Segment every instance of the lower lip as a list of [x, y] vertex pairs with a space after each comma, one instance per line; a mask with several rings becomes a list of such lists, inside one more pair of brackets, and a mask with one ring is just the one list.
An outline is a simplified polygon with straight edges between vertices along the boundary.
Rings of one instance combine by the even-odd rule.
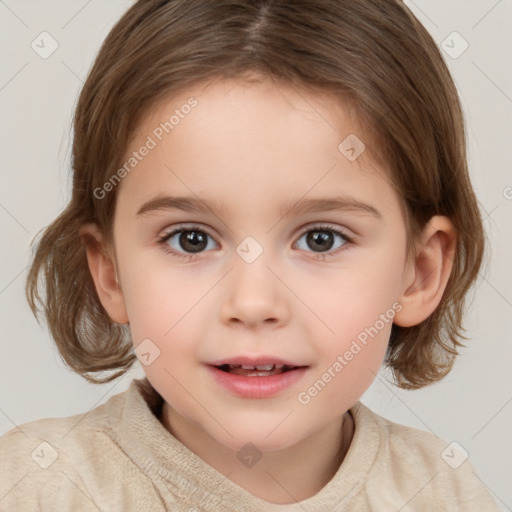
[[225, 372], [213, 366], [208, 366], [217, 382], [231, 392], [239, 396], [247, 398], [268, 398], [278, 394], [278, 393], [294, 384], [303, 377], [308, 367], [302, 367], [279, 374], [267, 376], [255, 376], [249, 377]]

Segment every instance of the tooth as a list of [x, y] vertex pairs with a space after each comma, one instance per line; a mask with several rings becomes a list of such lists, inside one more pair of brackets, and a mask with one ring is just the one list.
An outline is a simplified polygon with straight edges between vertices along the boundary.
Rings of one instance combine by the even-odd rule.
[[256, 369], [260, 371], [268, 371], [272, 370], [274, 366], [273, 364], [268, 364], [270, 365], [264, 365], [256, 366]]
[[283, 368], [284, 365], [280, 364], [279, 364], [275, 365], [276, 370], [277, 369], [279, 369]]
[[241, 365], [241, 368], [247, 370], [254, 370], [255, 367], [253, 366]]

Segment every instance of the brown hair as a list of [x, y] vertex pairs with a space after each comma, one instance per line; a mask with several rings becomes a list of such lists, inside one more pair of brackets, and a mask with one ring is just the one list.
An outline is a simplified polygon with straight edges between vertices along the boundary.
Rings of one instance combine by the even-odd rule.
[[[116, 189], [100, 199], [93, 193], [117, 172], [140, 118], [161, 99], [197, 84], [220, 78], [233, 78], [256, 72], [303, 89], [324, 90], [354, 104], [358, 118], [378, 145], [380, 155], [402, 199], [410, 240], [416, 236], [434, 214], [449, 216], [457, 231], [458, 239], [453, 269], [440, 305], [422, 324], [408, 328], [393, 326], [386, 361], [400, 387], [415, 389], [439, 380], [450, 371], [463, 335], [462, 321], [465, 298], [479, 271], [484, 249], [484, 235], [478, 205], [468, 175], [463, 115], [454, 83], [433, 38], [399, 0], [142, 0], [134, 4], [112, 29], [103, 44], [81, 92], [74, 119], [72, 198], [63, 213], [41, 234], [27, 280], [26, 296], [36, 317], [40, 304], [63, 361], [91, 382], [107, 382], [125, 373], [136, 359], [127, 328], [112, 321], [100, 303], [87, 264], [85, 249], [77, 232], [82, 224], [95, 221], [110, 242], [116, 201]], [[118, 370], [103, 379], [95, 373], [107, 370]]]

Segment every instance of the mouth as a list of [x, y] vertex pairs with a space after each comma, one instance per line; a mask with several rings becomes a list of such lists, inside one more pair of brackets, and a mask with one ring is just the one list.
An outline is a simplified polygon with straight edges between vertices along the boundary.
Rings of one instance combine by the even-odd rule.
[[287, 389], [297, 385], [307, 372], [309, 366], [299, 364], [295, 362], [287, 361], [271, 356], [252, 356], [248, 357], [242, 356], [211, 362], [207, 365], [216, 383], [232, 394], [242, 398], [263, 399], [275, 397]]
[[253, 365], [229, 364], [223, 364], [219, 365], [213, 365], [218, 369], [224, 372], [235, 375], [239, 375], [247, 377], [256, 377], [277, 375], [298, 369], [299, 368], [305, 368], [299, 366], [279, 364]]

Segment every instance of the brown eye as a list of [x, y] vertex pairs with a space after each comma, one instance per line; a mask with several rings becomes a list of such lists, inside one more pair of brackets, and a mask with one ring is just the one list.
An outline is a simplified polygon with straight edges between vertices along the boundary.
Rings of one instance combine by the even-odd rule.
[[212, 238], [205, 232], [199, 229], [193, 228], [188, 229], [178, 229], [165, 236], [161, 239], [161, 243], [168, 245], [175, 253], [182, 254], [184, 253], [189, 254], [199, 253], [216, 246]]
[[183, 231], [179, 237], [179, 244], [181, 248], [188, 252], [199, 252], [205, 249], [207, 245], [207, 235], [199, 231]]
[[310, 248], [316, 252], [319, 252], [325, 250], [330, 250], [334, 243], [334, 238], [331, 232], [325, 231], [311, 231], [307, 233], [306, 242]]
[[[322, 253], [332, 251], [340, 248], [349, 243], [350, 239], [337, 230], [324, 226], [313, 228], [304, 233], [297, 242], [297, 245], [299, 249], [317, 253]], [[305, 239], [304, 243], [299, 243], [304, 239]]]

